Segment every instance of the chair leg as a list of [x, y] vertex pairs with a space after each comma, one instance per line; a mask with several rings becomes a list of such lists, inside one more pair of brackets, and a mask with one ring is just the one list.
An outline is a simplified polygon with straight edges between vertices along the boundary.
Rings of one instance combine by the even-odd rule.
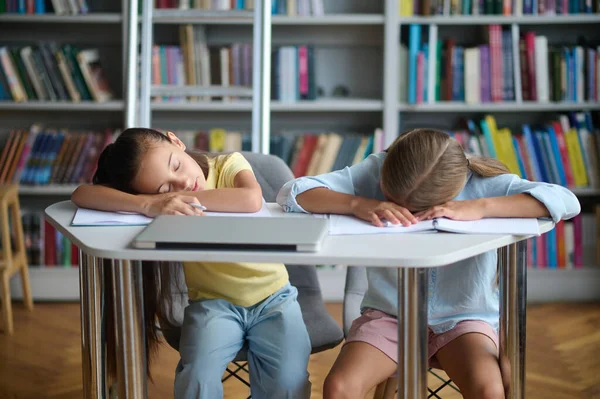
[[2, 280], [2, 311], [4, 320], [4, 324], [5, 332], [9, 335], [13, 335], [13, 327], [12, 308], [10, 291], [9, 278], [9, 274], [5, 271], [3, 271], [1, 276]]
[[20, 270], [23, 294], [23, 302], [28, 310], [33, 310], [33, 303], [29, 277], [26, 252], [20, 208], [18, 200], [16, 200], [11, 207], [15, 241], [15, 248], [19, 258], [18, 263]]
[[20, 274], [22, 286], [23, 296], [23, 302], [28, 310], [33, 310], [33, 301], [31, 287], [29, 277], [29, 272], [27, 262], [25, 261], [20, 269]]

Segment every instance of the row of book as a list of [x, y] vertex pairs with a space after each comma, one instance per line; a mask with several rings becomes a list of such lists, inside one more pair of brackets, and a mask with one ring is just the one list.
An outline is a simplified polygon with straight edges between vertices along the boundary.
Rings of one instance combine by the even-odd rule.
[[454, 39], [438, 40], [438, 26], [429, 26], [428, 32], [422, 32], [423, 26], [414, 24], [409, 27], [409, 41], [408, 48], [401, 44], [400, 63], [401, 81], [406, 81], [407, 86], [401, 86], [401, 99], [411, 104], [430, 103], [441, 101], [461, 101], [470, 104], [510, 101], [565, 102], [597, 102], [600, 98], [600, 47], [592, 46], [581, 38], [578, 46], [549, 46], [546, 36], [536, 36], [534, 32], [519, 33], [519, 27], [515, 25], [504, 31], [500, 25], [489, 25], [487, 29], [488, 43], [477, 46], [458, 46]]
[[[383, 151], [383, 133], [382, 129], [376, 129], [375, 133], [370, 135], [354, 133], [341, 134], [333, 132], [322, 133], [306, 132], [285, 132], [270, 137], [270, 152], [280, 158], [289, 165], [295, 176], [316, 175], [340, 169], [355, 164], [372, 153]], [[176, 131], [177, 135], [188, 148], [193, 148], [200, 151], [216, 152], [251, 151], [251, 138], [249, 133], [237, 131], [229, 131], [225, 129], [211, 129], [207, 131]]]
[[20, 102], [31, 100], [50, 101], [70, 101], [74, 102], [89, 101], [103, 102], [113, 98], [113, 93], [104, 74], [101, 64], [98, 49], [79, 49], [66, 43], [59, 47], [55, 42], [46, 42], [24, 47], [0, 47], [0, 100], [9, 100]]
[[73, 15], [89, 13], [88, 5], [86, 0], [0, 0], [0, 13], [36, 14], [43, 14], [48, 13]]
[[544, 15], [587, 14], [600, 12], [600, 1], [596, 0], [591, 1], [571, 0], [400, 0], [399, 16], [428, 15], [442, 15], [446, 16], [455, 15], [513, 15], [517, 16], [524, 15]]
[[70, 240], [59, 232], [45, 220], [42, 212], [21, 212], [22, 224], [27, 257], [29, 266], [38, 267], [67, 267], [78, 266], [78, 248], [70, 242]]
[[600, 222], [600, 212], [596, 211], [596, 215], [592, 214], [581, 214], [568, 221], [561, 221], [557, 223], [554, 229], [543, 235], [527, 240], [527, 266], [534, 268], [578, 268], [591, 265], [600, 265], [600, 252], [596, 247], [598, 243], [598, 234], [597, 230]]
[[[154, 46], [152, 57], [152, 77], [154, 86], [163, 84], [235, 87], [252, 87], [252, 45], [245, 43], [235, 43], [229, 46], [207, 46], [206, 26], [186, 25], [179, 28], [180, 46]], [[273, 48], [271, 69], [272, 89], [272, 99], [290, 102], [298, 100], [316, 100], [315, 50], [312, 46], [299, 45]], [[233, 97], [195, 96], [186, 99], [192, 101], [209, 101], [213, 99], [229, 100]], [[166, 96], [164, 97], [155, 97], [155, 101], [185, 101], [183, 96]]]
[[489, 114], [478, 123], [472, 120], [466, 120], [461, 128], [449, 133], [459, 141], [467, 153], [496, 158], [505, 164], [511, 172], [531, 181], [543, 181], [571, 188], [600, 187], [600, 130], [593, 123], [591, 115], [588, 111], [559, 116], [537, 125], [523, 125], [519, 131], [512, 132], [509, 128], [499, 128], [494, 117]]
[[116, 133], [108, 129], [103, 132], [75, 132], [62, 129], [46, 129], [34, 124], [29, 130], [15, 130], [11, 131], [3, 146], [0, 156], [0, 184], [12, 182], [27, 185], [62, 184], [76, 184], [90, 182], [95, 171], [98, 157], [102, 150], [111, 142]]
[[[155, 7], [159, 9], [169, 8], [190, 9], [199, 9], [225, 11], [232, 10], [252, 10], [254, 7], [254, 0], [155, 0]], [[323, 0], [272, 0], [271, 9], [273, 15], [304, 16], [320, 16], [324, 15], [324, 4]]]
[[325, 14], [324, 9], [324, 0], [272, 0], [272, 14], [275, 15], [300, 16], [322, 16]]
[[220, 11], [237, 10], [250, 10], [254, 9], [254, 0], [154, 0], [154, 7], [158, 9], [172, 9], [176, 8], [183, 9], [199, 9]]

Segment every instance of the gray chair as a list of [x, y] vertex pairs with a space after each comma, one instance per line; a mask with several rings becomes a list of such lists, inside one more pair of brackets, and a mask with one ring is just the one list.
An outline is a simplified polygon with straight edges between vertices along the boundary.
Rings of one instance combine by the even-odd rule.
[[[286, 265], [291, 283], [298, 291], [298, 299], [311, 342], [313, 354], [336, 347], [343, 339], [343, 332], [336, 322], [326, 310], [321, 294], [315, 266]], [[275, 202], [276, 195], [283, 184], [295, 177], [287, 165], [279, 157], [248, 152], [242, 153], [252, 166], [255, 175], [262, 189], [263, 196], [267, 202]], [[247, 350], [245, 346], [237, 355], [234, 361], [235, 367], [227, 369], [228, 375], [223, 380], [233, 377], [249, 386], [248, 382], [238, 374], [242, 371], [249, 372], [246, 362], [247, 356]], [[188, 302], [187, 293], [183, 292], [174, 299], [173, 318], [180, 326], [183, 320], [184, 309]], [[165, 339], [171, 347], [178, 350], [181, 328], [161, 330]], [[178, 269], [176, 284], [180, 287], [185, 287], [182, 267]]]
[[[344, 336], [347, 336], [353, 320], [360, 316], [360, 306], [368, 286], [366, 271], [365, 267], [354, 267], [347, 267], [347, 271], [345, 283], [343, 310], [343, 320]], [[397, 378], [391, 378], [381, 383], [376, 389], [374, 399], [390, 399], [395, 397], [397, 386]], [[433, 389], [428, 386], [429, 398], [434, 398], [441, 399], [438, 393], [447, 386], [455, 391], [460, 392], [452, 380], [446, 380], [430, 368], [429, 372], [438, 379], [440, 380], [440, 385]]]

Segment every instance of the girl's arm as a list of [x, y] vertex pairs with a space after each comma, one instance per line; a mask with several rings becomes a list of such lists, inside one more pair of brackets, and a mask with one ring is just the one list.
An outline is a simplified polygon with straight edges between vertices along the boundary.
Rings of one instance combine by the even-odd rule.
[[72, 193], [71, 200], [79, 207], [108, 211], [123, 211], [140, 213], [150, 217], [154, 217], [160, 214], [197, 215], [202, 214], [202, 211], [189, 205], [191, 203], [199, 203], [197, 198], [192, 195], [181, 193], [172, 193], [148, 195], [135, 195], [127, 193], [102, 185], [81, 185]]
[[383, 158], [380, 154], [371, 156], [354, 166], [333, 172], [313, 177], [304, 177], [289, 182], [284, 185], [278, 194], [277, 201], [286, 212], [300, 212], [334, 214], [350, 214], [378, 226], [383, 226], [381, 219], [385, 219], [395, 224], [409, 225], [418, 221], [408, 210], [391, 202], [377, 199], [381, 194], [379, 188], [379, 175]]
[[245, 213], [258, 212], [262, 207], [263, 198], [261, 188], [254, 175], [251, 170], [241, 170], [234, 176], [234, 187], [230, 188], [221, 188], [190, 193], [177, 193], [183, 195], [189, 195], [193, 196], [210, 211], [227, 212], [241, 212]]
[[489, 178], [471, 177], [479, 180], [480, 190], [485, 193], [485, 197], [472, 200], [454, 201], [435, 207], [418, 215], [425, 220], [436, 217], [446, 217], [459, 220], [473, 220], [488, 217], [527, 217], [536, 218], [550, 216], [555, 223], [564, 219], [569, 219], [579, 214], [581, 209], [577, 197], [569, 190], [561, 186], [547, 183], [531, 182], [511, 174], [507, 174]]

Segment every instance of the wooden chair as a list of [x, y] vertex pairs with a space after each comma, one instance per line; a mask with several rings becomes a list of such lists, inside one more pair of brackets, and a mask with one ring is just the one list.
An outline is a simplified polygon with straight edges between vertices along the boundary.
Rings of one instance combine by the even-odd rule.
[[[4, 322], [4, 331], [10, 335], [13, 335], [13, 322], [10, 289], [10, 278], [18, 272], [20, 272], [23, 289], [23, 297], [25, 305], [29, 311], [33, 309], [33, 303], [29, 279], [27, 259], [21, 218], [18, 194], [18, 185], [14, 184], [7, 184], [5, 185], [0, 185], [0, 225], [1, 229], [0, 272], [0, 276], [2, 283], [2, 310]], [[12, 216], [12, 227], [9, 215], [9, 208]], [[15, 240], [11, 244], [11, 238]]]

